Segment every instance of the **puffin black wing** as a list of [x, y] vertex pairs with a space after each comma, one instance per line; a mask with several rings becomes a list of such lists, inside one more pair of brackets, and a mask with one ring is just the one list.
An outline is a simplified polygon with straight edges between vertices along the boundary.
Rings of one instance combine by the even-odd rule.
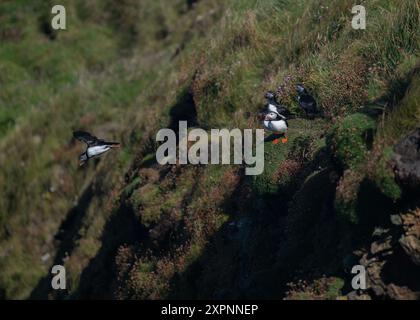
[[106, 145], [113, 147], [119, 147], [121, 143], [117, 142], [109, 142], [102, 139], [100, 139], [95, 136], [94, 136], [87, 132], [81, 131], [74, 131], [73, 134], [74, 138], [86, 143], [89, 147], [97, 146]]
[[93, 146], [101, 143], [103, 141], [101, 140], [87, 132], [81, 131], [74, 131], [73, 134], [74, 138], [78, 139], [80, 141], [84, 142], [89, 146]]
[[277, 109], [278, 113], [279, 113], [284, 116], [289, 116], [287, 117], [293, 116], [293, 112], [292, 114], [285, 106], [279, 104], [277, 107]]
[[[267, 112], [271, 111], [276, 112], [285, 116], [289, 116], [293, 114], [284, 106], [278, 103], [266, 103], [264, 106], [263, 112]], [[271, 104], [271, 108], [270, 106]]]
[[299, 100], [299, 104], [304, 111], [309, 115], [313, 115], [317, 114], [319, 110], [318, 110], [316, 101], [311, 95], [307, 94], [303, 95], [302, 95]]

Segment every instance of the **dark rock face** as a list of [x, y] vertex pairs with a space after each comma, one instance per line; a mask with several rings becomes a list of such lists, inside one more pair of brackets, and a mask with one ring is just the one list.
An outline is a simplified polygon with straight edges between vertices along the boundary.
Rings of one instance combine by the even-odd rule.
[[[371, 245], [358, 254], [360, 258], [359, 263], [366, 267], [367, 277], [368, 291], [372, 298], [387, 299], [391, 299], [416, 300], [420, 299], [420, 210], [416, 209], [399, 215], [398, 224], [386, 229], [377, 228], [373, 234]], [[353, 295], [348, 299], [361, 299], [358, 295]]]
[[408, 213], [402, 216], [404, 223], [404, 233], [399, 240], [399, 242], [404, 251], [417, 266], [420, 266], [420, 209], [416, 210]]
[[416, 300], [420, 299], [420, 212], [417, 194], [420, 190], [420, 127], [410, 133], [396, 144], [391, 161], [395, 174], [396, 179], [401, 186], [407, 190], [410, 195], [414, 192], [415, 198], [407, 197], [412, 200], [410, 208], [389, 216], [392, 223], [387, 229], [376, 228], [369, 245], [365, 247], [359, 255], [359, 263], [366, 267], [368, 288], [368, 293], [372, 298], [387, 299], [404, 299]]
[[405, 186], [412, 188], [420, 188], [420, 128], [418, 128], [412, 132], [400, 141], [394, 148], [394, 154], [392, 159], [396, 176], [400, 183]]

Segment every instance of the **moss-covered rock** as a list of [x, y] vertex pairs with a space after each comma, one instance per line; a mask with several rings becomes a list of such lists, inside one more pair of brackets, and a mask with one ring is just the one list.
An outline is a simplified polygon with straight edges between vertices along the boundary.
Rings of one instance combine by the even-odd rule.
[[354, 168], [364, 162], [371, 143], [376, 125], [374, 119], [362, 113], [356, 113], [344, 118], [342, 122], [334, 126], [327, 142], [331, 149], [335, 158], [343, 168]]
[[393, 153], [390, 147], [384, 149], [382, 156], [377, 163], [374, 173], [374, 179], [377, 186], [381, 191], [385, 195], [395, 201], [401, 197], [402, 190], [395, 180], [394, 173], [389, 163]]

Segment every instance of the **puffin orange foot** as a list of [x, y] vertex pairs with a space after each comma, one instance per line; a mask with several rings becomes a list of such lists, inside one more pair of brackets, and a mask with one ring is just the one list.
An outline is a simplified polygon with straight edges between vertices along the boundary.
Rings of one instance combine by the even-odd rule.
[[283, 144], [287, 143], [288, 139], [287, 137], [283, 137], [281, 140]]
[[273, 139], [273, 144], [278, 144], [279, 140], [280, 139], [275, 139], [274, 141]]

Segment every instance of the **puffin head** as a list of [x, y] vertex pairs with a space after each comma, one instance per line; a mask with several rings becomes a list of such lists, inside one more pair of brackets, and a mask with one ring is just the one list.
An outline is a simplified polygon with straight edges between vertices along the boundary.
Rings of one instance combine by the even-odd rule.
[[306, 92], [306, 90], [303, 86], [302, 84], [298, 84], [296, 87], [296, 90], [298, 94], [302, 94]]
[[271, 91], [267, 91], [265, 95], [265, 98], [269, 100], [274, 100], [275, 98], [275, 93]]
[[269, 112], [265, 114], [265, 116], [264, 120], [267, 121], [271, 121], [276, 119], [278, 115], [277, 113], [273, 112]]

